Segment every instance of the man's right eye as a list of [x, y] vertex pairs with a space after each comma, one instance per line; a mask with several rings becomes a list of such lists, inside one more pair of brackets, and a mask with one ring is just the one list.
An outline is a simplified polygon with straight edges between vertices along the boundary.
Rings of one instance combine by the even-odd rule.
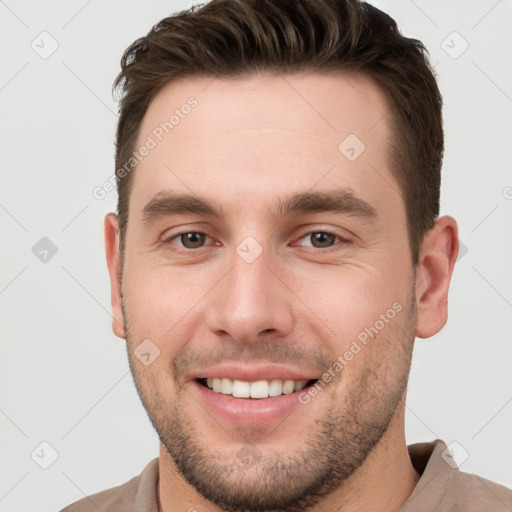
[[166, 245], [171, 244], [174, 240], [180, 246], [185, 249], [194, 249], [201, 248], [205, 243], [206, 239], [212, 239], [204, 233], [200, 232], [193, 231], [191, 232], [185, 232], [179, 233], [169, 238], [163, 242]]

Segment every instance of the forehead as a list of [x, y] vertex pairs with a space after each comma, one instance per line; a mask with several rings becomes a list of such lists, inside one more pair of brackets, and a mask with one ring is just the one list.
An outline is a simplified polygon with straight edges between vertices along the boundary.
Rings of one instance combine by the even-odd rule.
[[[228, 79], [205, 77], [190, 77], [170, 82], [159, 92], [150, 104], [140, 128], [136, 148], [151, 147], [137, 165], [132, 188], [133, 207], [139, 211], [154, 194], [166, 190], [176, 190], [203, 196], [215, 196], [219, 202], [228, 205], [235, 195], [258, 205], [271, 196], [293, 191], [300, 192], [315, 187], [320, 190], [343, 187], [362, 191], [380, 188], [380, 200], [397, 201], [398, 186], [391, 172], [390, 149], [392, 142], [389, 120], [390, 107], [382, 91], [368, 78], [353, 74], [324, 74], [316, 73], [272, 74], [266, 73]], [[244, 205], [236, 204], [238, 211]]]

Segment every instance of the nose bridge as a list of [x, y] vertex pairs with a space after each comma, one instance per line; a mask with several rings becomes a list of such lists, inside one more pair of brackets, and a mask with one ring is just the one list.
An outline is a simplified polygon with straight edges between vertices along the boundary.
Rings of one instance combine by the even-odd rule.
[[269, 249], [264, 249], [252, 237], [248, 237], [238, 245], [231, 257], [230, 264], [230, 270], [212, 295], [207, 316], [207, 321], [209, 329], [217, 334], [226, 333], [240, 343], [250, 343], [256, 341], [261, 333], [271, 330], [276, 334], [285, 334], [291, 330], [293, 322], [292, 304], [284, 286], [268, 267], [272, 265], [274, 258]]

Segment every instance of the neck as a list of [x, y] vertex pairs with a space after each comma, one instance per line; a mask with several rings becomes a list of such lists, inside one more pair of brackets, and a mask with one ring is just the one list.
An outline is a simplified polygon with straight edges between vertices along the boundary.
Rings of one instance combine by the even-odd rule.
[[316, 506], [311, 512], [326, 512], [334, 510], [338, 512], [361, 512], [371, 510], [379, 510], [379, 512], [398, 512], [413, 491], [420, 477], [412, 465], [409, 455], [405, 438], [404, 422], [405, 408], [405, 400], [402, 401], [397, 408], [386, 432], [362, 465], [345, 483], [321, 503]]
[[[413, 467], [409, 456], [405, 439], [404, 423], [405, 397], [397, 408], [386, 432], [362, 465], [340, 487], [319, 503], [310, 509], [309, 512], [329, 512], [333, 510], [340, 512], [360, 512], [370, 510], [379, 510], [379, 512], [397, 512], [410, 495], [419, 480], [420, 476]], [[223, 512], [203, 497], [181, 476], [164, 446], [160, 443], [159, 472], [159, 512], [176, 512], [186, 510], [194, 510], [198, 512]]]

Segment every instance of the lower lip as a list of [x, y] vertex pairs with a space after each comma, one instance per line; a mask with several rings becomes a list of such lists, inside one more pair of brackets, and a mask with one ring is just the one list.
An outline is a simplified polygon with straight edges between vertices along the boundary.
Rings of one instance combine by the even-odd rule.
[[292, 413], [299, 406], [303, 406], [299, 400], [299, 395], [308, 390], [310, 386], [308, 386], [302, 390], [286, 395], [281, 395], [277, 397], [271, 397], [264, 399], [256, 399], [236, 398], [230, 395], [226, 395], [212, 390], [195, 381], [190, 381], [192, 394], [199, 399], [200, 403], [206, 405], [207, 409], [216, 416], [227, 421], [241, 425], [250, 426], [255, 426], [271, 422], [277, 420], [281, 420]]

